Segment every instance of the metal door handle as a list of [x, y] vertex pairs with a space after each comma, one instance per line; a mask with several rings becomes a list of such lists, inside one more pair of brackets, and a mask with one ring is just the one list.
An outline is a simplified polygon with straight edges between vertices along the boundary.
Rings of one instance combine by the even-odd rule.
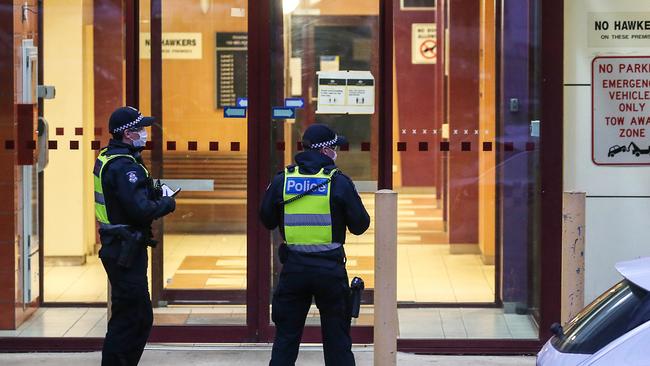
[[318, 101], [318, 98], [314, 97], [313, 96], [313, 88], [314, 87], [310, 86], [308, 88], [308, 100], [313, 103]]

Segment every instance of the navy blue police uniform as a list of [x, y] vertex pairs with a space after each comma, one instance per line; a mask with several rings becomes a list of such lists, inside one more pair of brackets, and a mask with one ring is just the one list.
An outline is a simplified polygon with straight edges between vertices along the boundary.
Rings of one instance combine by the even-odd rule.
[[103, 154], [107, 156], [122, 155], [111, 160], [104, 168], [100, 176], [107, 216], [111, 226], [125, 226], [132, 232], [139, 232], [143, 240], [133, 250], [130, 266], [126, 267], [118, 262], [122, 252], [123, 238], [110, 233], [100, 223], [100, 238], [102, 245], [99, 254], [111, 285], [111, 313], [102, 353], [102, 365], [137, 365], [141, 357], [153, 323], [153, 314], [148, 287], [147, 274], [148, 260], [147, 245], [154, 246], [156, 242], [152, 239], [151, 226], [153, 221], [175, 210], [175, 200], [170, 197], [161, 197], [155, 190], [141, 157], [142, 147], [136, 147], [112, 138]]
[[[351, 349], [352, 342], [350, 337], [351, 315], [350, 289], [345, 264], [345, 255], [344, 246], [347, 228], [352, 234], [361, 235], [369, 228], [370, 219], [351, 179], [342, 173], [338, 172], [332, 176], [330, 200], [332, 243], [340, 243], [340, 247], [318, 252], [304, 252], [292, 250], [290, 245], [281, 244], [279, 256], [283, 265], [278, 284], [273, 295], [272, 306], [272, 319], [276, 326], [276, 334], [272, 352], [271, 366], [294, 365], [298, 355], [299, 347], [306, 318], [313, 298], [320, 312], [325, 364], [340, 366], [354, 365], [355, 361]], [[267, 229], [272, 230], [278, 227], [282, 237], [286, 240], [284, 225], [283, 195], [285, 175], [284, 171], [276, 175], [267, 189], [260, 210], [260, 218]], [[308, 149], [295, 156], [296, 168], [303, 174], [314, 175], [324, 168], [328, 172], [337, 168], [332, 159], [315, 149]], [[311, 137], [311, 141], [303, 137], [303, 144], [307, 146], [328, 138], [331, 130], [321, 131], [322, 127], [315, 127], [320, 134]], [[310, 131], [311, 127], [304, 134], [308, 137]]]

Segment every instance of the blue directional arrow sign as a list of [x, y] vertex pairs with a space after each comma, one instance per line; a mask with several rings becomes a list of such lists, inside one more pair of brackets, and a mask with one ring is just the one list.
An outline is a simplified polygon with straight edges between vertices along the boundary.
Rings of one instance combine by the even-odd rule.
[[296, 108], [304, 108], [305, 103], [303, 98], [286, 98], [285, 101], [285, 107]]
[[290, 119], [295, 118], [295, 109], [291, 108], [283, 107], [273, 107], [272, 112], [272, 118], [275, 119]]
[[224, 118], [246, 118], [247, 110], [246, 108], [236, 107], [231, 107], [224, 107]]
[[246, 108], [248, 107], [248, 99], [246, 98], [237, 98], [237, 99], [236, 103], [237, 107]]

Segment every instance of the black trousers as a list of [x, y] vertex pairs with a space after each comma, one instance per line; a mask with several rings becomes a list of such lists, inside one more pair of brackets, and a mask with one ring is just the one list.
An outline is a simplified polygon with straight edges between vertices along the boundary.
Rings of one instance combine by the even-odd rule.
[[296, 272], [286, 273], [282, 272], [278, 285], [273, 296], [272, 307], [272, 319], [276, 326], [276, 334], [272, 352], [271, 366], [294, 366], [297, 358], [304, 325], [313, 297], [320, 312], [325, 364], [329, 366], [355, 366], [354, 356], [351, 350], [352, 341], [350, 336], [351, 316], [350, 291], [347, 276], [343, 277], [310, 272]]
[[131, 268], [126, 269], [117, 265], [116, 259], [102, 257], [102, 262], [112, 287], [111, 301], [112, 299], [111, 316], [108, 325], [108, 330], [104, 342], [102, 353], [102, 366], [128, 366], [137, 365], [141, 357], [153, 323], [153, 313], [148, 288], [147, 275], [147, 257], [145, 249], [144, 254], [139, 255]]

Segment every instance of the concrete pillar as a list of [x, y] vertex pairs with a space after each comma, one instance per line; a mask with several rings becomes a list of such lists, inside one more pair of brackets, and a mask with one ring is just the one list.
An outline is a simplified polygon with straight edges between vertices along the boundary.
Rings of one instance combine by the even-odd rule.
[[584, 253], [585, 247], [585, 224], [586, 196], [584, 192], [565, 192], [563, 195], [563, 206], [562, 227], [563, 231], [562, 240], [562, 269], [561, 292], [561, 318], [562, 324], [566, 324], [570, 320], [584, 307], [584, 283], [585, 261]]
[[396, 366], [396, 361], [398, 324], [397, 313], [397, 294], [396, 290], [397, 282], [397, 193], [390, 190], [381, 190], [375, 193], [375, 277], [374, 300], [374, 366]]

